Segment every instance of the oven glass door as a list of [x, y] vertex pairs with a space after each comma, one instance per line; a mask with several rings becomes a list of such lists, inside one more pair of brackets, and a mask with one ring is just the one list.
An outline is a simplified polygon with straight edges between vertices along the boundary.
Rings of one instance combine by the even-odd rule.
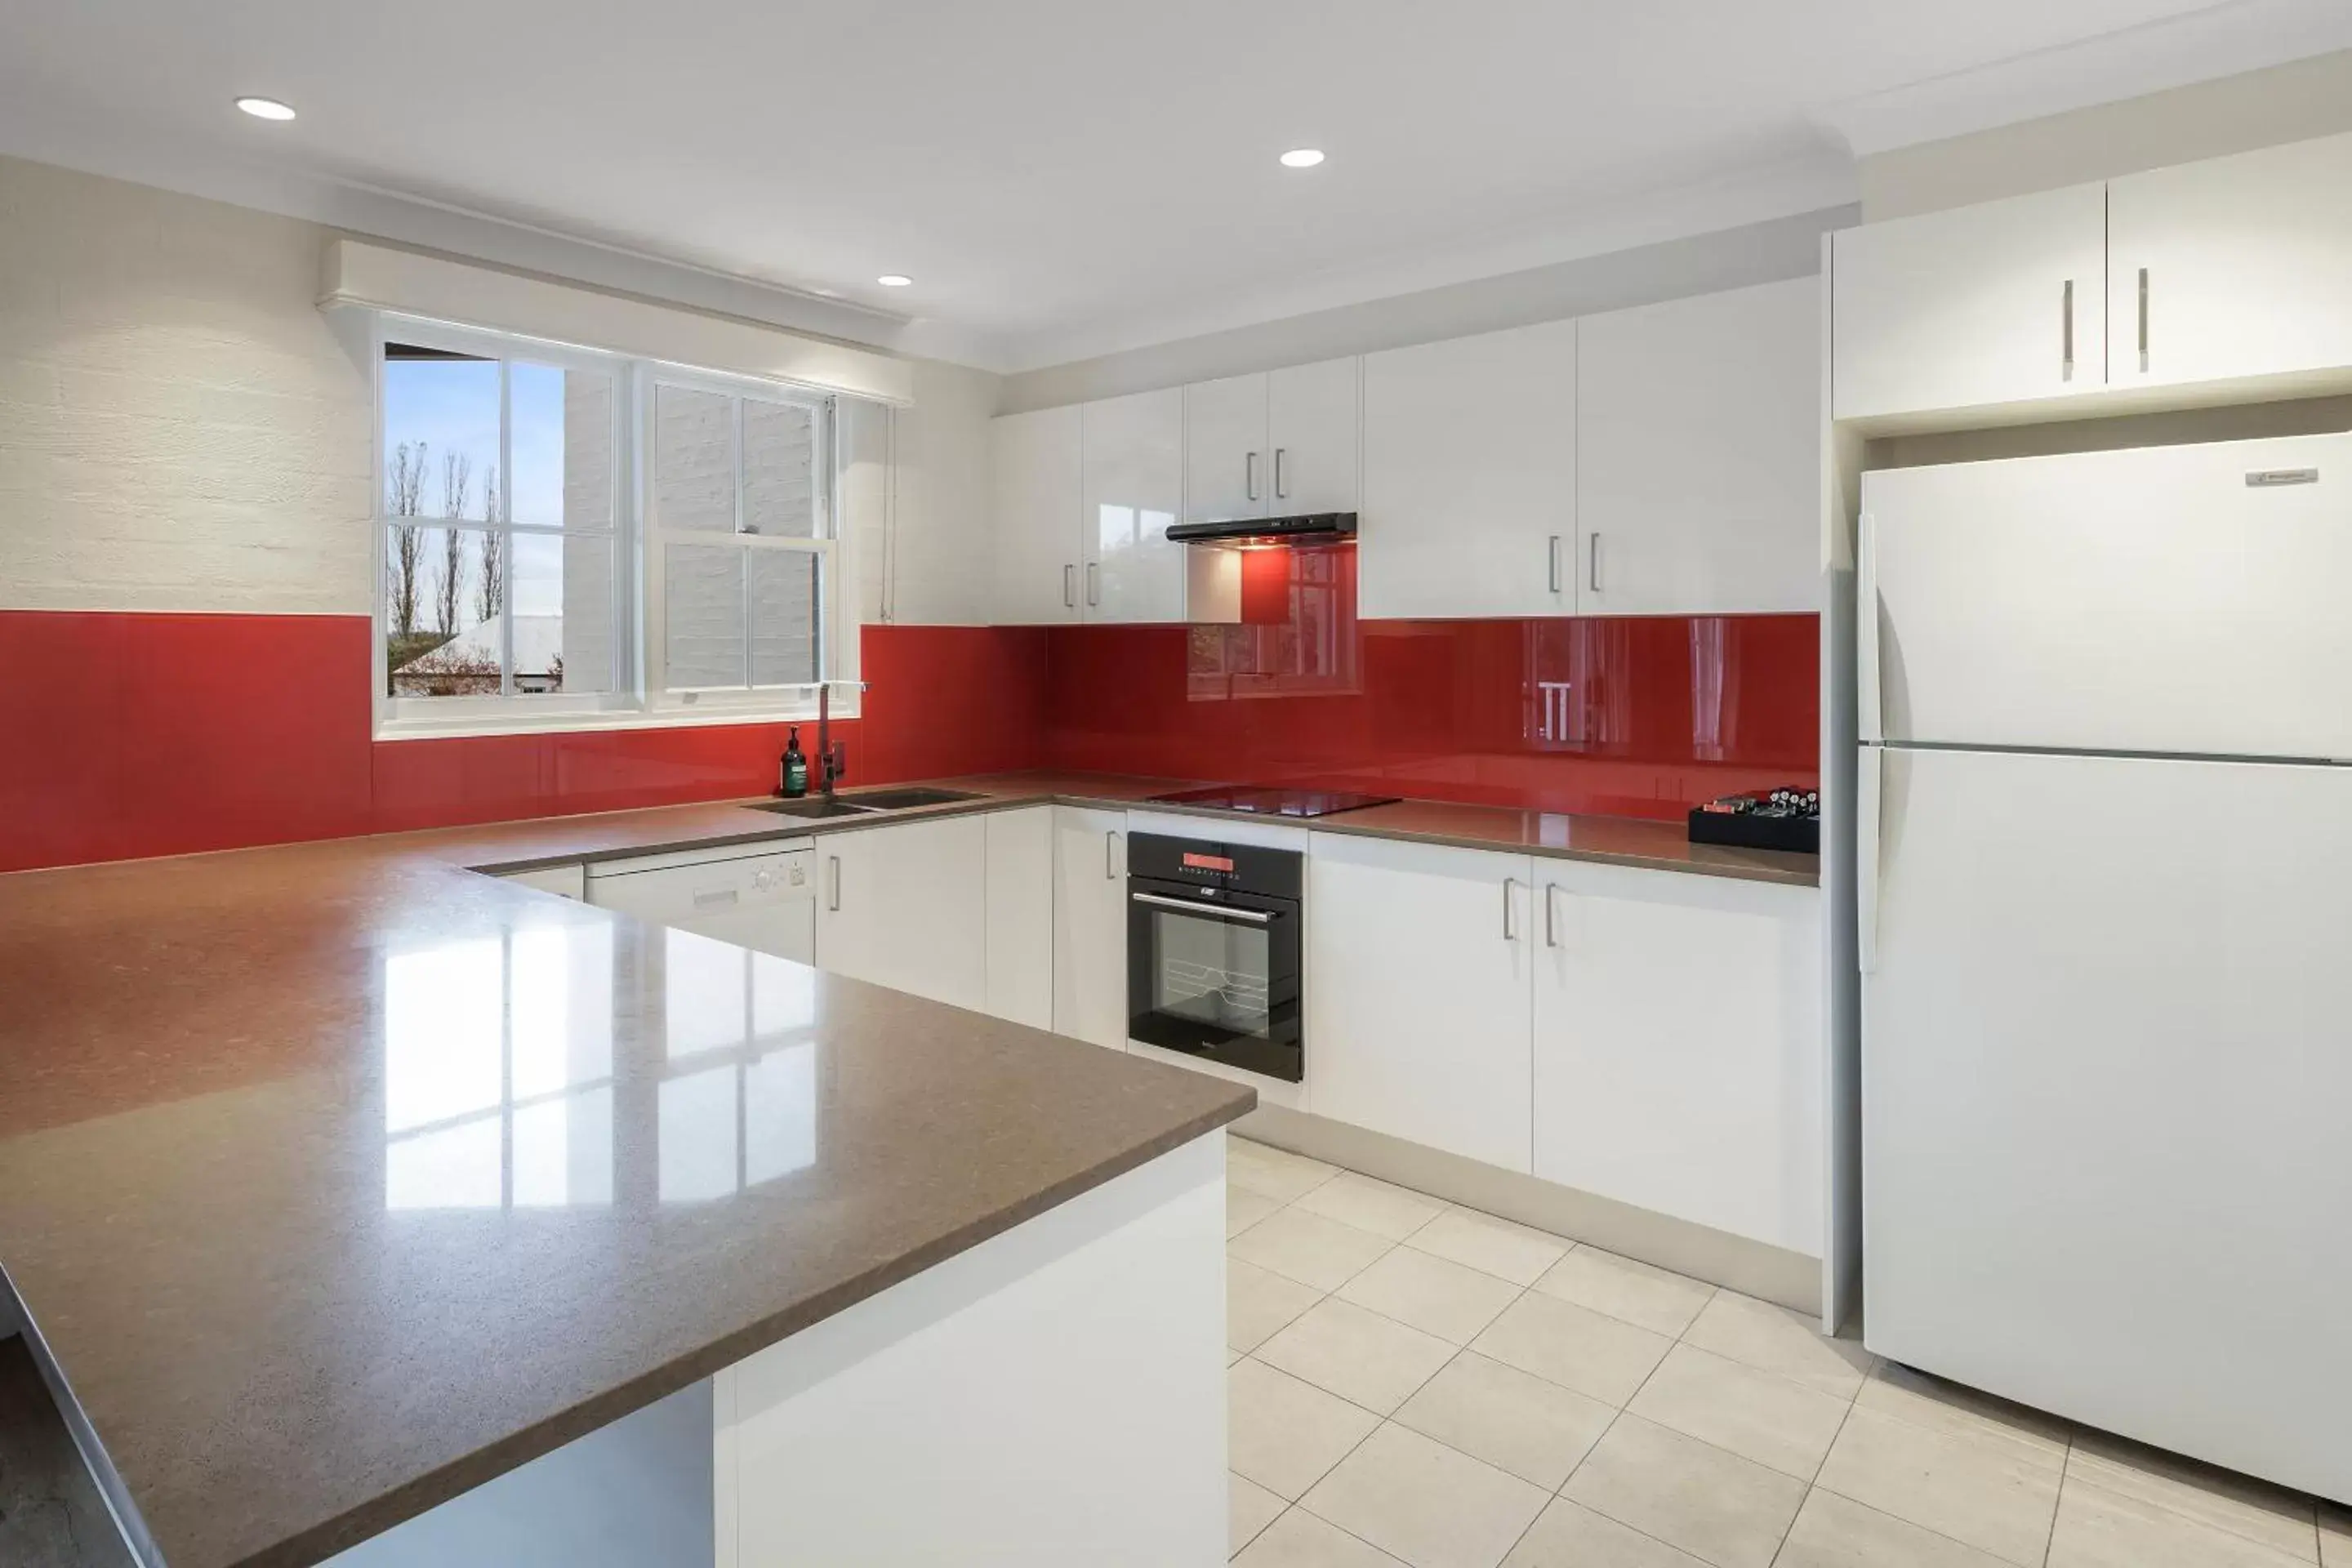
[[1130, 1035], [1136, 1039], [1296, 1082], [1304, 1077], [1300, 1046], [1298, 904], [1294, 900], [1230, 892], [1209, 900], [1196, 888], [1132, 877], [1129, 883]]

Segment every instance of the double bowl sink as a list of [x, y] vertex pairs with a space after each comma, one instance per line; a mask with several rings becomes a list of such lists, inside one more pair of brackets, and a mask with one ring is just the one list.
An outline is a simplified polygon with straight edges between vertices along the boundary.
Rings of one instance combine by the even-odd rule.
[[929, 787], [870, 790], [853, 795], [832, 797], [814, 796], [763, 802], [751, 808], [801, 819], [815, 819], [875, 815], [979, 799], [979, 793]]

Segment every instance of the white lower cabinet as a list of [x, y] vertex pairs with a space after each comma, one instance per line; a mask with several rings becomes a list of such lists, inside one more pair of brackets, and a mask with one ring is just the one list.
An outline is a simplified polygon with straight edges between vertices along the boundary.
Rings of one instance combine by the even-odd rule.
[[1565, 861], [1538, 860], [1534, 1002], [1533, 1174], [1548, 1180], [1814, 1257], [1822, 1247], [1822, 980], [1816, 889]]
[[1035, 806], [985, 814], [987, 1011], [995, 1016], [1042, 1029], [1053, 1028], [1055, 981], [1054, 807]]
[[967, 1008], [984, 1011], [989, 1001], [987, 815], [967, 815], [827, 833], [816, 844], [821, 867], [816, 930], [816, 965], [825, 970]]
[[1528, 857], [1319, 832], [1311, 836], [1307, 892], [1306, 1012], [1307, 1093], [1315, 1113], [1517, 1172], [1530, 1171], [1530, 1058], [1532, 1026], [1532, 862]]
[[1126, 816], [1118, 811], [1058, 806], [1052, 810], [1052, 1030], [1114, 1049], [1124, 1049], [1128, 1032], [1126, 877]]

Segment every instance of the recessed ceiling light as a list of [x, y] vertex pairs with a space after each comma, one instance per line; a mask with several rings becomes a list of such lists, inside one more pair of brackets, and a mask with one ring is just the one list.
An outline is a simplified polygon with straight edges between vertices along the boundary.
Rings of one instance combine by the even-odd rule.
[[1280, 155], [1280, 163], [1287, 168], [1309, 168], [1319, 164], [1325, 160], [1325, 153], [1318, 149], [1307, 148], [1289, 151]]
[[264, 97], [246, 96], [235, 100], [236, 107], [250, 116], [268, 121], [293, 121], [296, 117], [296, 110], [282, 101]]
[[905, 274], [882, 274], [877, 280], [879, 285], [889, 288], [902, 288], [911, 286], [913, 279]]

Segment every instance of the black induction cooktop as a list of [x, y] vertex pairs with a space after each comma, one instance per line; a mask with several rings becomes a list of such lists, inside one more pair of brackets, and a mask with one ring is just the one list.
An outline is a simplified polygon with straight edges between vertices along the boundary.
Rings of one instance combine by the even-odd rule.
[[1191, 789], [1151, 797], [1157, 803], [1186, 805], [1300, 818], [1319, 817], [1359, 809], [1395, 803], [1402, 797], [1383, 796], [1344, 791], [1310, 789], [1289, 786], [1239, 784]]

